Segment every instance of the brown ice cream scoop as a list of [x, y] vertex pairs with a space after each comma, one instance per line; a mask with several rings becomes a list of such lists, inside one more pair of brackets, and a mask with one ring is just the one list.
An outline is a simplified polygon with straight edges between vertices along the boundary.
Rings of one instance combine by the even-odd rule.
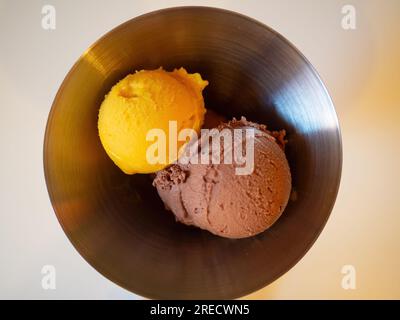
[[[191, 163], [184, 165], [178, 163], [158, 172], [153, 183], [166, 207], [174, 213], [177, 220], [185, 224], [199, 227], [219, 236], [230, 238], [243, 238], [253, 236], [266, 230], [279, 218], [286, 206], [291, 192], [291, 176], [289, 166], [284, 153], [285, 131], [275, 132], [268, 131], [265, 126], [250, 122], [243, 118], [239, 120], [233, 120], [218, 126], [219, 130], [224, 129], [233, 130], [239, 128], [254, 128], [255, 132], [254, 141], [254, 168], [251, 174], [237, 175], [237, 165], [221, 163], [195, 164]], [[249, 143], [244, 138], [242, 142]]]

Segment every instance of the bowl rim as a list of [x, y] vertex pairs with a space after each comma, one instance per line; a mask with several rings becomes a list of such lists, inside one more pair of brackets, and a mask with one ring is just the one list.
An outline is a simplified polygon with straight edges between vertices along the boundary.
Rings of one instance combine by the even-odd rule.
[[334, 194], [328, 207], [326, 217], [310, 242], [300, 256], [295, 259], [285, 268], [276, 274], [270, 282], [264, 283], [252, 289], [238, 291], [233, 299], [240, 298], [256, 292], [268, 286], [280, 278], [294, 267], [299, 261], [305, 257], [320, 235], [331, 215], [336, 202], [340, 187], [343, 164], [343, 147], [341, 129], [337, 112], [334, 105], [332, 98], [325, 84], [320, 75], [312, 64], [298, 48], [290, 41], [281, 34], [272, 28], [256, 19], [235, 11], [217, 7], [207, 6], [173, 6], [155, 10], [134, 17], [118, 25], [109, 31], [105, 33], [84, 51], [75, 62], [64, 78], [55, 96], [50, 109], [45, 128], [43, 148], [43, 164], [44, 176], [47, 190], [53, 210], [59, 223], [68, 239], [80, 256], [95, 270], [108, 280], [131, 293], [135, 294], [148, 299], [164, 299], [160, 296], [155, 296], [151, 293], [144, 292], [140, 290], [133, 291], [124, 284], [117, 280], [107, 271], [102, 267], [97, 265], [87, 254], [82, 253], [78, 245], [79, 241], [71, 238], [56, 207], [54, 199], [54, 195], [50, 187], [49, 164], [47, 153], [49, 138], [55, 110], [59, 101], [62, 97], [65, 86], [70, 81], [73, 74], [87, 53], [93, 49], [98, 45], [106, 38], [123, 29], [129, 27], [131, 23], [157, 15], [176, 11], [199, 10], [211, 11], [239, 17], [260, 26], [264, 29], [273, 34], [294, 50], [296, 53], [311, 70], [313, 74], [320, 83], [331, 106], [335, 122], [338, 145], [338, 174], [335, 181], [335, 185]]

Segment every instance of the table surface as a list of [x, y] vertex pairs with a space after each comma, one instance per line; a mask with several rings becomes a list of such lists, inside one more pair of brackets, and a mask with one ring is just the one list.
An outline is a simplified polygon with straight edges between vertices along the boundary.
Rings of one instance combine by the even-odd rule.
[[[114, 27], [131, 18], [156, 9], [181, 5], [205, 5], [226, 8], [252, 17], [274, 28], [298, 47], [317, 69], [331, 94], [337, 110], [342, 130], [344, 153], [343, 174], [338, 198], [330, 219], [314, 246], [294, 268], [272, 284], [244, 298], [258, 299], [359, 298], [400, 298], [400, 234], [399, 175], [400, 150], [397, 142], [400, 138], [400, 1], [351, 1], [356, 11], [356, 30], [342, 29], [342, 8], [346, 1], [135, 1], [22, 1], [0, 0], [0, 143], [1, 147], [0, 214], [0, 298], [77, 299], [142, 299], [109, 281], [91, 267], [73, 247], [64, 234], [53, 212], [45, 186], [42, 162], [42, 149], [45, 125], [53, 98], [66, 73], [81, 54], [99, 37]], [[56, 30], [44, 30], [41, 25], [43, 5], [52, 4], [56, 10]], [[42, 269], [43, 265], [54, 265], [56, 272], [56, 290], [42, 289]], [[343, 269], [347, 264], [354, 267], [356, 278], [356, 288], [347, 290], [342, 287]]]

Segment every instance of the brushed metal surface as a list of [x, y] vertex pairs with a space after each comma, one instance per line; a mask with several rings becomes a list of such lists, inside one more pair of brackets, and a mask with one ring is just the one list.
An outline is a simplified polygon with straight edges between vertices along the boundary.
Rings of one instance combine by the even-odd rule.
[[[103, 275], [123, 287], [145, 297], [186, 299], [197, 298], [234, 298], [242, 296], [267, 285], [289, 270], [310, 248], [325, 225], [336, 198], [341, 174], [342, 151], [339, 127], [333, 104], [321, 80], [309, 62], [284, 38], [263, 24], [239, 14], [220, 9], [200, 7], [182, 7], [156, 11], [128, 21], [105, 35], [84, 53], [66, 77], [55, 99], [48, 119], [44, 147], [44, 162], [46, 181], [52, 204], [65, 233], [82, 256]], [[206, 105], [227, 117], [244, 115], [250, 120], [267, 124], [272, 129], [287, 128], [289, 140], [287, 154], [293, 177], [293, 186], [297, 195], [295, 201], [291, 201], [279, 221], [269, 230], [253, 238], [237, 240], [219, 238], [207, 232], [185, 226], [175, 222], [172, 214], [166, 211], [147, 175], [124, 175], [108, 158], [99, 141], [97, 130], [97, 116], [100, 104], [106, 93], [116, 81], [137, 69], [152, 69], [160, 66], [169, 69], [182, 66], [193, 72], [200, 72], [210, 83], [205, 92]]]

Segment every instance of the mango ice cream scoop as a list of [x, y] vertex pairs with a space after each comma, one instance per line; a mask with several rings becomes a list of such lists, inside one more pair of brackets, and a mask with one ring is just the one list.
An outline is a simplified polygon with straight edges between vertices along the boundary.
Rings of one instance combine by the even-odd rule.
[[[116, 84], [106, 96], [100, 108], [98, 122], [98, 129], [101, 142], [108, 155], [121, 170], [127, 174], [142, 173], [151, 173], [162, 169], [176, 160], [178, 155], [171, 158], [169, 151], [169, 121], [176, 121], [176, 128], [177, 132], [183, 129], [193, 129], [198, 133], [202, 125], [206, 111], [202, 94], [202, 90], [207, 86], [208, 82], [202, 79], [199, 73], [190, 74], [183, 68], [168, 72], [161, 68], [156, 70], [143, 70], [127, 76]], [[151, 129], [162, 130], [166, 136], [165, 146], [167, 163], [153, 163], [146, 158], [146, 153], [149, 147], [153, 142], [148, 139], [147, 135]], [[186, 143], [177, 141], [178, 150]]]

